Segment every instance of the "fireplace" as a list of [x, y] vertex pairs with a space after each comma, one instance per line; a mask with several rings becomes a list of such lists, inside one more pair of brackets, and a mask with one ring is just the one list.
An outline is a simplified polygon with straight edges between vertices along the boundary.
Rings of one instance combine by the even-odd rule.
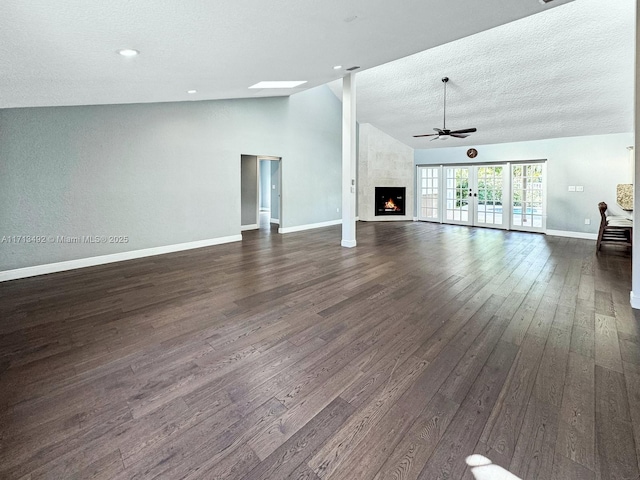
[[405, 215], [405, 201], [406, 187], [375, 187], [375, 216], [390, 215]]

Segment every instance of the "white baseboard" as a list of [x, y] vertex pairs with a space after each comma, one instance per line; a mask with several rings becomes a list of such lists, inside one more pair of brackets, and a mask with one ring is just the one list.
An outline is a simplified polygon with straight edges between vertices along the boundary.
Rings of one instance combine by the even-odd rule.
[[568, 231], [552, 230], [547, 230], [546, 233], [548, 235], [554, 236], [574, 238], [592, 240], [597, 240], [597, 233], [589, 233]]
[[337, 219], [339, 220], [334, 220], [330, 221], [311, 224], [302, 225], [290, 227], [280, 227], [278, 230], [279, 233], [290, 233], [312, 229], [320, 228], [330, 226], [342, 224], [342, 219]]
[[144, 249], [105, 255], [47, 264], [28, 267], [4, 271], [0, 271], [0, 282], [58, 272], [94, 266], [123, 261], [170, 253], [216, 245], [238, 241], [242, 241], [241, 235], [228, 236], [191, 242]]
[[245, 231], [258, 229], [260, 227], [256, 224], [251, 224], [247, 225], [241, 226], [241, 231]]
[[633, 309], [640, 309], [640, 296], [635, 295], [633, 291], [631, 291], [630, 294], [630, 303]]
[[356, 246], [357, 244], [356, 240], [341, 240], [341, 246], [343, 247], [352, 248]]
[[355, 220], [357, 221], [361, 220], [359, 218], [359, 216], [356, 216]]
[[280, 224], [280, 220], [277, 218], [271, 218], [270, 221], [270, 223], [278, 224], [278, 225]]
[[418, 217], [413, 217], [413, 221], [416, 222], [418, 221]]

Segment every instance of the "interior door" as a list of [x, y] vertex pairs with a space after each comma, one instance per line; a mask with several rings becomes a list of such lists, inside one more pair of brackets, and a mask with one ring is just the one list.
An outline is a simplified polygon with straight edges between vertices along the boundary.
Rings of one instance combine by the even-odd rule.
[[464, 225], [473, 225], [473, 210], [472, 206], [473, 200], [472, 178], [473, 174], [472, 166], [447, 166], [443, 168], [445, 180], [444, 185], [444, 209], [443, 222], [446, 223]]
[[418, 169], [418, 190], [419, 194], [418, 201], [418, 220], [439, 222], [441, 220], [440, 211], [440, 167], [428, 167], [420, 166]]

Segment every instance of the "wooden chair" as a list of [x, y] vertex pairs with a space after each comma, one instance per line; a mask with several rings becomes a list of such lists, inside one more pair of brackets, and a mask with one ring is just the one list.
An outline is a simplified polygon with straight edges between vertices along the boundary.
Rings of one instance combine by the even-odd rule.
[[632, 237], [633, 221], [622, 216], [606, 216], [607, 204], [601, 201], [598, 205], [601, 217], [601, 221], [597, 241], [597, 251], [599, 251], [603, 243], [620, 245], [632, 247]]

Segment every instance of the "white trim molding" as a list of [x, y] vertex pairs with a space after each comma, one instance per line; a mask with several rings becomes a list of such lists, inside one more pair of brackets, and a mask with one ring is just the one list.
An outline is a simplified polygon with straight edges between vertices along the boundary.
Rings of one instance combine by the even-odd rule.
[[223, 237], [184, 243], [117, 253], [60, 262], [34, 266], [4, 271], [0, 271], [0, 282], [59, 272], [135, 259], [164, 254], [234, 242], [243, 240], [241, 235], [232, 235]]
[[290, 233], [307, 230], [319, 228], [336, 225], [342, 224], [342, 219], [338, 219], [330, 221], [311, 224], [302, 225], [290, 227], [281, 227], [278, 229], [278, 233]]
[[632, 308], [635, 309], [640, 309], [640, 296], [637, 295], [636, 296], [632, 290], [630, 293], [630, 303]]
[[552, 230], [546, 229], [546, 235], [564, 237], [583, 239], [590, 240], [597, 240], [597, 233], [590, 233], [567, 231], [556, 230]]
[[345, 239], [341, 240], [341, 246], [343, 247], [352, 248], [356, 246], [357, 245], [357, 241], [355, 240], [343, 240]]
[[259, 228], [258, 224], [248, 224], [250, 225], [245, 225], [241, 226], [241, 231], [255, 230]]
[[278, 224], [279, 225], [280, 223], [280, 219], [276, 218], [270, 218], [270, 223]]

